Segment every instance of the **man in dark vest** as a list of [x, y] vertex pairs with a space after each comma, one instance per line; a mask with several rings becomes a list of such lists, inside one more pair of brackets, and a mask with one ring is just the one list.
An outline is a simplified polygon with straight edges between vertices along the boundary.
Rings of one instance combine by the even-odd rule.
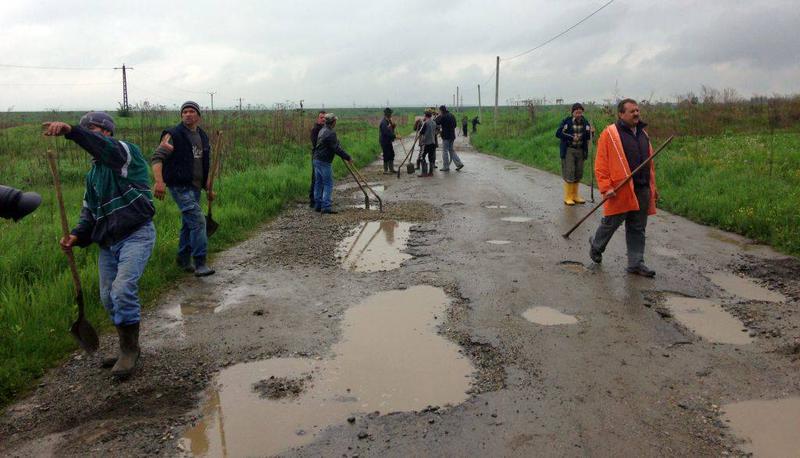
[[391, 117], [393, 113], [392, 109], [388, 107], [384, 109], [384, 117], [379, 126], [379, 143], [381, 147], [383, 155], [384, 174], [394, 174], [395, 170], [393, 166], [395, 154], [393, 147], [393, 142], [396, 138], [395, 130], [397, 125], [392, 121]]
[[[154, 195], [158, 200], [163, 200], [167, 186], [182, 214], [182, 222], [177, 259], [178, 265], [186, 271], [192, 272], [199, 277], [211, 275], [216, 272], [207, 266], [206, 261], [208, 243], [205, 219], [200, 204], [201, 189], [208, 189], [208, 184], [211, 152], [208, 136], [200, 126], [201, 114], [199, 105], [192, 101], [186, 101], [181, 107], [181, 123], [174, 127], [163, 131], [161, 141], [151, 160], [153, 173], [155, 180]], [[211, 202], [215, 197], [215, 192], [208, 192], [207, 198]]]

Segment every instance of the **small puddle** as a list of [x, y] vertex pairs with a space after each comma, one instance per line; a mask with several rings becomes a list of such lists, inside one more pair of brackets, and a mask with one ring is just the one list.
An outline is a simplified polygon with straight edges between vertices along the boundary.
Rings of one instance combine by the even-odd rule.
[[485, 208], [490, 209], [506, 209], [509, 208], [505, 205], [486, 205]]
[[[386, 188], [386, 185], [374, 184], [369, 184], [373, 191], [380, 196], [382, 196]], [[363, 198], [364, 194], [360, 189], [356, 189], [358, 190], [354, 193], [354, 198]], [[364, 189], [372, 201], [374, 198], [374, 196], [366, 186]]]
[[202, 315], [209, 315], [217, 312], [221, 304], [214, 302], [209, 302], [206, 297], [205, 299], [186, 298], [176, 305], [166, 309], [166, 313], [172, 317], [179, 320], [188, 317]]
[[[344, 424], [350, 415], [378, 411], [382, 413], [420, 410], [429, 405], [456, 405], [466, 400], [473, 366], [459, 351], [459, 347], [436, 333], [437, 318], [444, 315], [449, 300], [442, 289], [426, 286], [416, 286], [406, 290], [378, 293], [346, 311], [343, 318], [342, 339], [332, 347], [333, 358], [326, 361], [294, 358], [274, 359], [231, 366], [220, 373], [203, 406], [201, 421], [185, 433], [180, 446], [194, 455], [221, 456], [260, 456], [271, 455], [312, 442], [329, 426]], [[279, 387], [278, 396], [270, 396], [270, 387]]]
[[796, 457], [800, 456], [800, 396], [790, 398], [764, 401], [754, 400], [734, 403], [723, 406], [723, 420], [729, 423], [734, 434], [738, 437], [746, 441], [741, 448], [756, 457], [767, 457], [771, 458]]
[[709, 279], [718, 286], [731, 294], [750, 300], [770, 302], [784, 302], [788, 299], [778, 292], [772, 291], [759, 285], [752, 280], [726, 272], [717, 272], [708, 275]]
[[534, 323], [547, 326], [558, 325], [565, 325], [576, 324], [578, 321], [575, 316], [565, 314], [553, 308], [541, 306], [537, 306], [526, 310], [523, 314], [524, 318]]
[[[370, 205], [369, 210], [371, 211], [375, 211], [379, 210], [379, 205], [377, 201], [372, 201], [374, 200], [370, 199]], [[361, 209], [367, 209], [365, 203], [359, 203], [361, 204], [349, 205], [348, 207], [352, 208]]]
[[487, 243], [495, 245], [504, 245], [512, 243], [510, 242], [512, 241], [500, 240], [489, 240], [485, 243]]
[[587, 269], [584, 264], [576, 261], [563, 261], [558, 264], [565, 270], [575, 273], [583, 273], [587, 271]]
[[710, 342], [742, 345], [751, 343], [752, 339], [744, 327], [743, 323], [726, 311], [718, 304], [706, 299], [691, 298], [669, 294], [666, 298], [666, 305], [673, 313], [674, 317], [689, 329], [704, 339]]
[[406, 248], [410, 233], [410, 229], [415, 223], [386, 220], [360, 223], [349, 236], [341, 241], [336, 251], [337, 257], [341, 258], [342, 267], [350, 271], [363, 272], [374, 272], [391, 270], [400, 267], [401, 263], [413, 257], [401, 251]]
[[528, 222], [532, 220], [533, 218], [528, 217], [514, 216], [510, 216], [512, 217], [507, 217], [501, 218], [502, 221], [515, 222], [519, 223], [524, 222]]

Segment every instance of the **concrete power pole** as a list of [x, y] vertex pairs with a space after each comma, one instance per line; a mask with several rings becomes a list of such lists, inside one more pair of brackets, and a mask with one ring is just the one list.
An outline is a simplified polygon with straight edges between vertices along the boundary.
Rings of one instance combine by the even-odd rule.
[[126, 70], [133, 70], [133, 67], [128, 67], [123, 63], [122, 67], [117, 67], [114, 69], [121, 69], [123, 78], [122, 80], [123, 84], [123, 103], [122, 107], [125, 112], [129, 111], [129, 107], [127, 91], [127, 85]]
[[499, 68], [500, 58], [501, 57], [497, 56], [496, 61], [496, 88], [495, 95], [494, 118], [494, 126], [496, 127], [497, 123], [498, 113], [499, 89]]
[[459, 105], [460, 97], [459, 90], [459, 86], [457, 86], [456, 89], [456, 98], [455, 107], [457, 113], [459, 110]]
[[210, 94], [211, 104], [211, 113], [213, 116], [214, 110], [214, 95], [218, 92], [208, 92], [209, 96]]
[[477, 87], [478, 89], [478, 102], [479, 108], [478, 119], [480, 120], [482, 119], [482, 115], [481, 96], [481, 90], [480, 85], [479, 83]]

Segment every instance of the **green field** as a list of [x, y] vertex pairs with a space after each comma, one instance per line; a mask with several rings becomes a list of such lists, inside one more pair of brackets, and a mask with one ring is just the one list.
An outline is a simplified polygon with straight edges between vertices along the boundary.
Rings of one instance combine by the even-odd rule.
[[[650, 124], [649, 130], [655, 148], [669, 135], [676, 135], [675, 141], [656, 159], [657, 180], [660, 197], [659, 207], [699, 222], [737, 233], [770, 245], [787, 254], [800, 255], [800, 137], [796, 126], [800, 113], [796, 98], [783, 101], [777, 110], [777, 117], [762, 106], [745, 103], [704, 107], [658, 106], [642, 107], [642, 119]], [[560, 174], [559, 144], [555, 132], [561, 120], [569, 114], [569, 106], [536, 108], [533, 121], [527, 108], [505, 108], [500, 113], [495, 127], [491, 110], [484, 110], [484, 119], [477, 133], [470, 138], [472, 143], [478, 150]], [[611, 114], [596, 107], [588, 107], [586, 117], [600, 129], [613, 121]], [[583, 182], [590, 184], [591, 168], [587, 161]]]
[[[26, 390], [33, 381], [75, 349], [76, 345], [67, 331], [76, 314], [73, 288], [65, 257], [57, 245], [60, 229], [54, 191], [45, 152], [50, 147], [59, 153], [59, 164], [69, 222], [74, 225], [79, 214], [83, 191], [83, 177], [90, 167], [89, 155], [72, 143], [60, 138], [53, 140], [41, 136], [39, 124], [47, 119], [76, 123], [81, 113], [39, 113], [22, 115], [0, 114], [0, 183], [41, 193], [44, 201], [38, 210], [18, 223], [0, 219], [0, 407]], [[265, 112], [219, 113], [204, 120], [207, 132], [222, 129], [224, 141], [221, 175], [215, 186], [218, 195], [213, 214], [222, 227], [209, 242], [212, 253], [244, 239], [288, 203], [306, 198], [311, 170], [309, 132], [317, 111], [302, 114], [294, 110]], [[164, 201], [156, 201], [157, 244], [140, 284], [143, 302], [150, 307], [161, 292], [182, 275], [174, 263], [181, 218], [175, 204], [168, 196]], [[377, 125], [381, 116], [381, 110], [335, 110], [340, 117], [337, 129], [343, 146], [360, 166], [373, 161], [380, 151], [377, 141]], [[157, 144], [161, 130], [179, 122], [178, 113], [140, 112], [129, 118], [117, 118], [117, 137], [139, 144], [148, 159]], [[75, 250], [87, 303], [88, 318], [96, 327], [107, 331], [112, 327], [99, 300], [97, 270], [97, 247]], [[396, 113], [401, 132], [410, 133], [410, 125], [402, 113]], [[334, 162], [336, 177], [347, 172], [340, 160]]]

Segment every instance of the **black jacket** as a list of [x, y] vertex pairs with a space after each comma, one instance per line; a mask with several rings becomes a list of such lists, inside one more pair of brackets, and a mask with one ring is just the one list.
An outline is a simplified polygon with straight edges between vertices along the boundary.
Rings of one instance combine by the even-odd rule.
[[[171, 187], [176, 186], [192, 186], [193, 178], [193, 167], [194, 157], [192, 153], [192, 144], [189, 138], [189, 130], [182, 122], [174, 127], [163, 131], [161, 137], [168, 133], [172, 136], [173, 152], [163, 162], [163, 177], [166, 184]], [[203, 152], [203, 176], [202, 185], [204, 188], [208, 178], [210, 166], [210, 157], [211, 149], [208, 137], [204, 131], [198, 127], [198, 131], [201, 137]]]
[[443, 140], [454, 140], [456, 136], [455, 131], [457, 126], [457, 122], [454, 115], [448, 111], [446, 111], [439, 116], [435, 122], [441, 126], [441, 136]]
[[396, 135], [394, 131], [391, 127], [388, 118], [384, 117], [381, 122], [379, 128], [379, 144], [391, 144], [396, 139]]
[[320, 130], [315, 148], [314, 147], [313, 159], [329, 163], [332, 163], [334, 155], [337, 155], [348, 162], [352, 158], [342, 149], [337, 137], [335, 131], [327, 126], [325, 126]]

